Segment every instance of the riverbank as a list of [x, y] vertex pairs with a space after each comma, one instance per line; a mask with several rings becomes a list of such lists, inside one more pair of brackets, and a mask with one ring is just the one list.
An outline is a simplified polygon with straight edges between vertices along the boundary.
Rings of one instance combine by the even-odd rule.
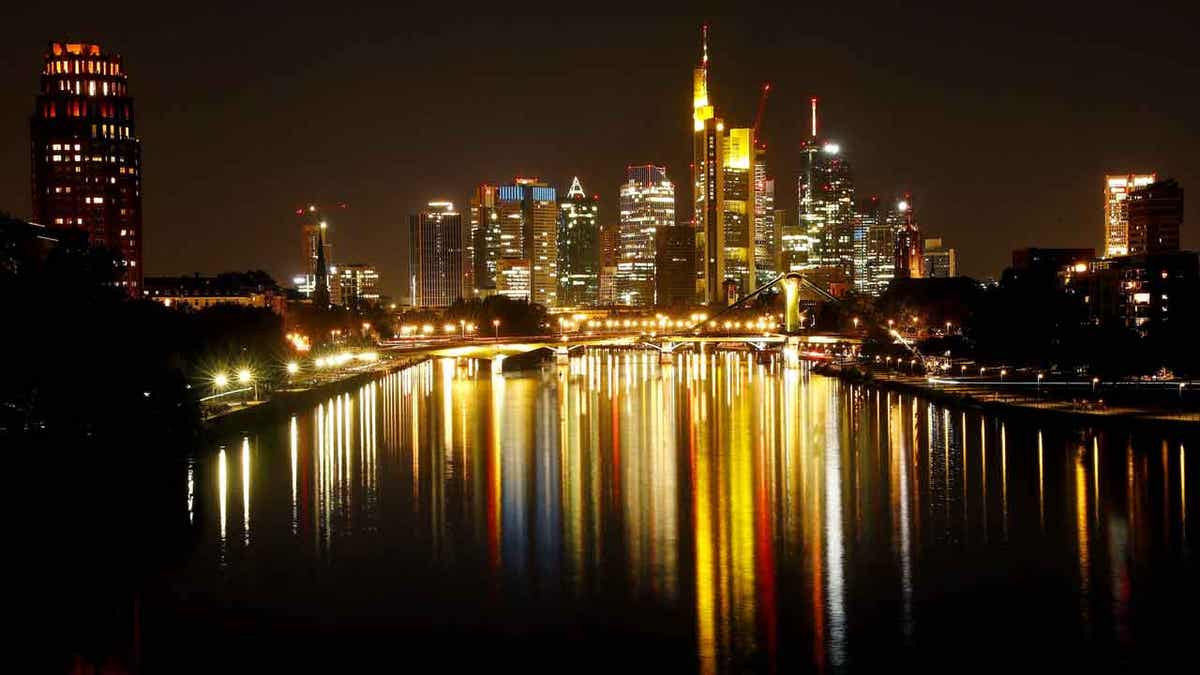
[[348, 374], [344, 377], [323, 382], [307, 388], [277, 390], [270, 399], [251, 406], [235, 409], [204, 421], [205, 433], [216, 436], [228, 435], [287, 416], [296, 410], [312, 405], [329, 396], [331, 392], [366, 383], [383, 376], [418, 364], [430, 358], [426, 355], [414, 355], [391, 358], [368, 369]]
[[1099, 426], [1111, 425], [1164, 428], [1174, 431], [1200, 432], [1200, 410], [1172, 410], [1160, 409], [1147, 405], [1120, 405], [1087, 409], [1072, 401], [1048, 397], [1038, 397], [1022, 391], [1016, 395], [1011, 391], [998, 388], [972, 387], [933, 382], [922, 376], [905, 376], [900, 374], [876, 372], [859, 366], [842, 366], [831, 364], [816, 367], [813, 371], [850, 382], [887, 390], [918, 395], [936, 402], [977, 409], [983, 412], [1022, 416], [1039, 421]]

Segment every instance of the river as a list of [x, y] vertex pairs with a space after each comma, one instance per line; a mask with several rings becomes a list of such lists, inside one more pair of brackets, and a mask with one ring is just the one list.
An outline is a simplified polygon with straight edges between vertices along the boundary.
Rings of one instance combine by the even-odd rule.
[[1103, 671], [1169, 660], [1194, 632], [1194, 619], [1176, 612], [1197, 599], [1196, 531], [1199, 447], [1179, 432], [1136, 432], [1049, 426], [957, 409], [775, 365], [758, 365], [746, 354], [679, 355], [671, 366], [647, 352], [591, 350], [561, 366], [493, 376], [486, 362], [430, 361], [345, 392], [270, 425], [209, 443], [189, 456], [178, 500], [186, 506], [187, 553], [149, 584], [141, 599], [139, 643], [145, 662], [166, 670], [267, 669], [357, 671], [380, 661], [391, 670], [420, 664], [564, 671], [863, 671], [899, 665], [941, 669], [1077, 667]]

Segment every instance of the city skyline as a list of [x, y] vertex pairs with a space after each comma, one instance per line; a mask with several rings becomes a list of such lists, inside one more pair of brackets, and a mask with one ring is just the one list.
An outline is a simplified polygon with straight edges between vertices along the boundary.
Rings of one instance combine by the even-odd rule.
[[[230, 141], [199, 150], [193, 139], [238, 108], [217, 89], [193, 88], [187, 93], [164, 84], [164, 65], [156, 63], [149, 41], [97, 20], [93, 29], [66, 32], [120, 54], [127, 64], [152, 180], [147, 189], [145, 266], [149, 275], [262, 266], [284, 282], [295, 272], [290, 212], [304, 203], [346, 201], [352, 206], [332, 226], [344, 260], [364, 260], [378, 266], [384, 290], [398, 295], [402, 255], [376, 256], [375, 251], [404, 251], [395, 236], [408, 214], [436, 194], [464, 204], [472, 184], [492, 176], [535, 175], [562, 191], [576, 173], [608, 204], [615, 204], [622, 170], [629, 163], [652, 162], [665, 165], [672, 175], [685, 175], [689, 153], [678, 112], [686, 99], [701, 17], [654, 21], [646, 27], [607, 17], [597, 23], [609, 31], [607, 44], [596, 38], [577, 44], [549, 44], [549, 52], [568, 59], [536, 67], [527, 79], [506, 80], [506, 99], [532, 116], [528, 124], [512, 127], [508, 113], [501, 113], [502, 139], [490, 141], [493, 152], [463, 155], [462, 144], [478, 137], [456, 105], [437, 127], [450, 155], [466, 159], [449, 168], [419, 139], [383, 131], [374, 115], [362, 114], [359, 127], [319, 106], [300, 106], [317, 117], [241, 142], [262, 123], [252, 115], [231, 126]], [[750, 124], [763, 79], [775, 84], [763, 132], [770, 149], [768, 170], [779, 186], [794, 185], [801, 162], [799, 142], [807, 132], [807, 99], [821, 97], [823, 135], [847, 147], [860, 197], [876, 193], [885, 201], [908, 189], [922, 196], [922, 233], [944, 237], [959, 250], [961, 272], [981, 278], [999, 275], [1007, 250], [1030, 244], [1100, 246], [1104, 213], [1096, 187], [1107, 173], [1152, 171], [1190, 185], [1196, 170], [1184, 162], [1197, 140], [1168, 119], [1156, 131], [1128, 121], [1128, 110], [1073, 135], [1057, 131], [1057, 147], [1036, 130], [1025, 129], [1042, 160], [1017, 177], [1010, 150], [995, 142], [995, 131], [1023, 117], [987, 115], [975, 119], [974, 177], [964, 183], [952, 169], [954, 152], [928, 133], [931, 117], [948, 136], [960, 135], [973, 107], [886, 96], [887, 88], [871, 96], [860, 85], [872, 72], [858, 72], [854, 63], [835, 63], [844, 80], [830, 82], [830, 74], [751, 36], [778, 32], [795, 20], [780, 14], [780, 26], [754, 28], [738, 18], [712, 18], [712, 92], [726, 118]], [[535, 86], [577, 73], [569, 65], [583, 59], [596, 84], [585, 98], [616, 103], [647, 95], [615, 89], [612, 71], [630, 49], [640, 57], [631, 77], [660, 91], [645, 123], [618, 118], [602, 124], [586, 113], [549, 127], [542, 124], [559, 95], [539, 94]], [[1187, 110], [1192, 101], [1152, 91], [1147, 80], [1188, 72], [1189, 66], [1165, 53], [1155, 60], [1163, 67], [1129, 83], [1130, 91], [1117, 97], [1151, 110]], [[33, 93], [39, 56], [56, 34], [10, 40], [3, 75], [17, 91]], [[27, 144], [18, 141], [3, 146], [5, 189], [0, 208], [28, 216]], [[297, 160], [294, 149], [272, 154], [279, 141], [307, 136], [318, 127], [334, 128], [353, 145], [367, 130], [379, 143], [366, 151], [358, 171], [345, 171], [352, 154], [320, 138]], [[488, 67], [455, 59], [433, 61], [465, 85], [480, 78], [493, 87], [516, 55], [504, 52]], [[279, 74], [280, 63], [258, 58], [243, 76], [296, 96], [295, 84]], [[334, 40], [317, 51], [347, 66], [375, 49]], [[309, 60], [289, 67], [292, 80], [334, 76]], [[241, 148], [260, 150], [281, 160], [252, 172]], [[827, 42], [800, 49], [811, 62], [846, 52]], [[418, 177], [399, 170], [386, 181], [377, 169], [405, 162], [429, 168]], [[255, 96], [234, 74], [228, 88], [253, 113]], [[1043, 106], [1026, 109], [1060, 119], [1071, 111], [1034, 93]], [[1019, 190], [1023, 198], [979, 207], [980, 194], [995, 195]], [[200, 67], [185, 53], [170, 60], [182, 73]], [[794, 210], [790, 189], [778, 189], [776, 209]], [[1110, 131], [1104, 154], [1090, 146], [1101, 126]], [[363, 78], [350, 69], [337, 85], [353, 89]], [[1075, 59], [1099, 49], [1081, 36]], [[920, 74], [899, 60], [895, 71], [909, 80]], [[690, 212], [682, 189], [675, 204], [680, 219]], [[1091, 93], [1070, 83], [1077, 106]], [[659, 29], [660, 40], [638, 43], [650, 28]], [[880, 141], [880, 121], [890, 117], [888, 141]], [[1030, 72], [1030, 93], [1047, 82]], [[217, 180], [227, 171], [243, 179], [230, 184]], [[1196, 245], [1185, 224], [1182, 248]], [[392, 62], [394, 73], [409, 73], [413, 68]], [[1187, 206], [1186, 220], [1195, 221], [1195, 204]], [[481, 28], [472, 22], [458, 30], [468, 33]], [[172, 206], [171, 199], [187, 201], [186, 209]], [[998, 75], [983, 61], [980, 73]], [[413, 146], [395, 150], [401, 137]], [[198, 175], [206, 165], [223, 169]], [[12, 111], [0, 120], [11, 126]]]

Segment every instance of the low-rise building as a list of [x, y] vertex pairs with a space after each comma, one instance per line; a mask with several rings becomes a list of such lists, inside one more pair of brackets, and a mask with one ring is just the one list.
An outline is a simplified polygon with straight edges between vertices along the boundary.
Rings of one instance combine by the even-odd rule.
[[287, 295], [266, 274], [253, 272], [243, 273], [234, 272], [208, 276], [197, 274], [190, 276], [174, 276], [144, 277], [144, 297], [170, 307], [193, 310], [198, 310], [224, 304], [266, 308], [282, 316], [286, 313]]
[[1087, 308], [1089, 320], [1097, 325], [1112, 324], [1122, 325], [1146, 337], [1167, 329], [1181, 318], [1200, 310], [1200, 254], [1188, 251], [1125, 256], [1098, 259], [1085, 266], [1077, 265], [1063, 273], [1067, 291], [1080, 297]]

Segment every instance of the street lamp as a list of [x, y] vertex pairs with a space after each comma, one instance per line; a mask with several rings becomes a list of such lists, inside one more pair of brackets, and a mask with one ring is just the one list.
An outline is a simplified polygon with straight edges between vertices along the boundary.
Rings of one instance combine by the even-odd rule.
[[1099, 382], [1099, 378], [1097, 377], [1093, 377], [1092, 380], [1092, 390], [1094, 394], [1096, 391], [1097, 386]]
[[294, 375], [298, 373], [299, 369], [298, 362], [292, 361], [287, 364], [286, 368], [289, 375]]
[[491, 321], [494, 328], [494, 335], [495, 341], [498, 341], [498, 328], [500, 324], [500, 320], [498, 318]]
[[1041, 385], [1044, 375], [1043, 373], [1037, 373], [1037, 390], [1040, 398]]
[[853, 325], [856, 331], [859, 323], [859, 318], [855, 316], [852, 320]]
[[228, 384], [228, 376], [224, 373], [218, 373], [213, 380], [214, 384], [218, 390], [223, 390]]
[[254, 399], [256, 401], [258, 400], [257, 387], [257, 382], [252, 373], [248, 368], [243, 368], [239, 370], [237, 375], [239, 383], [244, 385], [253, 383]]

